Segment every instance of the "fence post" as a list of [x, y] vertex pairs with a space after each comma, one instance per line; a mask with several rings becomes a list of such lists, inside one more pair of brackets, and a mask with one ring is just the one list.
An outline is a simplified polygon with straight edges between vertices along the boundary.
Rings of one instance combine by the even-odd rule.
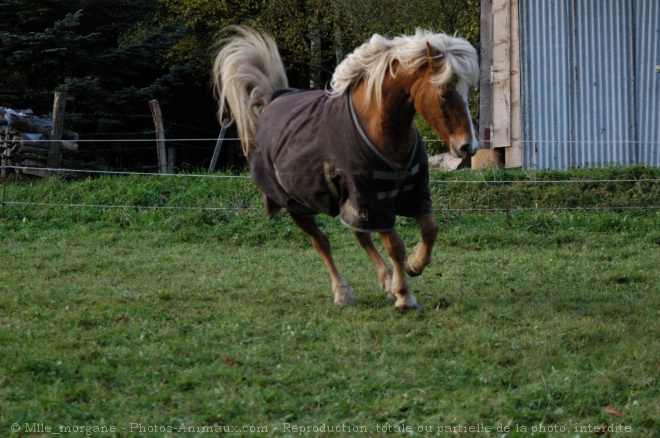
[[167, 161], [167, 156], [165, 136], [161, 109], [157, 100], [151, 100], [149, 103], [154, 122], [157, 139], [157, 150], [158, 156], [159, 172], [163, 174], [167, 173], [168, 164]]
[[59, 169], [61, 164], [61, 153], [62, 145], [61, 140], [63, 128], [66, 100], [66, 93], [62, 92], [56, 92], [54, 100], [53, 109], [49, 148], [47, 162], [47, 167], [51, 169]]
[[167, 173], [171, 174], [174, 173], [174, 166], [176, 158], [176, 149], [173, 147], [168, 147], [167, 150]]
[[221, 148], [224, 138], [226, 134], [226, 130], [229, 123], [229, 119], [225, 118], [222, 122], [221, 130], [217, 140], [216, 144], [209, 168], [209, 173], [214, 171], [220, 154]]

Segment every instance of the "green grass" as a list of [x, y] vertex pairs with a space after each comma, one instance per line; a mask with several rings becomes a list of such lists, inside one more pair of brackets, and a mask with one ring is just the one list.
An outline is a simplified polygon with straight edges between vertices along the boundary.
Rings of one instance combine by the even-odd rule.
[[[214, 427], [239, 426], [236, 436], [290, 436], [302, 431], [294, 427], [313, 427], [308, 436], [322, 435], [322, 427], [338, 426], [382, 436], [394, 433], [421, 436], [460, 434], [462, 428], [490, 428], [490, 432], [464, 432], [461, 436], [596, 436], [594, 429], [604, 426], [629, 428], [626, 436], [657, 436], [660, 431], [660, 381], [660, 210], [660, 184], [647, 182], [593, 183], [593, 179], [660, 179], [659, 169], [637, 168], [560, 172], [489, 171], [435, 174], [433, 187], [434, 205], [441, 231], [433, 264], [410, 284], [426, 312], [401, 314], [382, 295], [366, 255], [336, 219], [320, 218], [331, 239], [337, 264], [356, 294], [356, 307], [335, 309], [326, 272], [310, 245], [284, 214], [266, 221], [257, 190], [245, 179], [118, 177], [70, 181], [54, 178], [26, 183], [7, 182], [0, 221], [0, 432], [1, 436], [51, 435], [37, 427], [65, 428], [82, 437], [103, 427], [117, 430], [97, 436], [207, 436]], [[400, 220], [400, 232], [410, 246], [418, 233], [410, 220]], [[101, 207], [16, 204], [31, 203], [106, 205]], [[566, 180], [576, 183], [537, 184], [529, 180]], [[473, 181], [524, 181], [528, 183], [477, 184]]]

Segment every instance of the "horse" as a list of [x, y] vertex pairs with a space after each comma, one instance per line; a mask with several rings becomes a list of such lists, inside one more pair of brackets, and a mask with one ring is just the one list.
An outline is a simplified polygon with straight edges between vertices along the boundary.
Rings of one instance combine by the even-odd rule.
[[[330, 275], [335, 304], [341, 306], [354, 305], [354, 294], [337, 269], [328, 238], [315, 221], [318, 214], [339, 215], [343, 224], [352, 231], [374, 266], [379, 286], [398, 309], [424, 311], [411, 292], [407, 276], [419, 276], [430, 263], [439, 228], [432, 213], [429, 184], [428, 158], [419, 133], [412, 120], [417, 112], [443, 140], [455, 157], [468, 158], [480, 148], [468, 108], [468, 89], [478, 81], [479, 70], [476, 50], [466, 39], [419, 29], [413, 34], [387, 38], [378, 34], [356, 49], [337, 66], [328, 89], [304, 91], [289, 89], [285, 69], [273, 37], [245, 26], [231, 26], [233, 36], [219, 41], [212, 72], [215, 98], [218, 102], [218, 120], [222, 123], [230, 112], [250, 168], [251, 180], [261, 189], [269, 218], [284, 208], [297, 226], [310, 237], [314, 248], [325, 264]], [[414, 218], [420, 229], [420, 240], [406, 257], [405, 243], [395, 230], [396, 215]], [[374, 243], [372, 233], [379, 234], [391, 264], [387, 263]]]

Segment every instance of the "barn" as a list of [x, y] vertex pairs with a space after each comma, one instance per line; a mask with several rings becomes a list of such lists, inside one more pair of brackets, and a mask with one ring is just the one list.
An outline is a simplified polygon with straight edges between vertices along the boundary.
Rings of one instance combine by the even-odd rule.
[[565, 169], [575, 167], [600, 167], [640, 163], [655, 166], [660, 165], [660, 0], [481, 0], [481, 76], [480, 80], [479, 133], [485, 148], [473, 158], [472, 167], [477, 168], [493, 165], [531, 169]]

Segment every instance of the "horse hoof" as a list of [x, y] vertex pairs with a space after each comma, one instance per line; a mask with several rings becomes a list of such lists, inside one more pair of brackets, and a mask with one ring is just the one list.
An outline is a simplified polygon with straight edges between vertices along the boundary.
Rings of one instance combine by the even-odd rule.
[[395, 306], [397, 309], [403, 312], [414, 310], [423, 313], [423, 309], [417, 302], [415, 298], [411, 295], [407, 295], [403, 298], [400, 298], [396, 301]]
[[407, 274], [411, 277], [415, 277], [421, 275], [430, 262], [421, 264], [421, 267], [418, 263], [414, 267], [412, 262], [411, 264], [410, 257], [406, 257], [404, 264], [404, 267]]
[[420, 241], [406, 257], [404, 263], [404, 267], [408, 275], [412, 277], [418, 276], [422, 274], [425, 269], [431, 262], [430, 255], [424, 258], [420, 256], [422, 245]]
[[351, 291], [347, 288], [336, 294], [335, 293], [335, 298], [334, 302], [336, 306], [343, 307], [352, 306], [354, 303], [354, 297]]
[[421, 275], [423, 272], [424, 268], [422, 268], [418, 270], [412, 267], [408, 262], [408, 260], [406, 260], [405, 265], [405, 270], [409, 277], [415, 277]]
[[336, 297], [334, 302], [336, 306], [341, 307], [348, 307], [354, 305], [354, 299], [352, 298], [342, 297], [338, 297], [337, 299]]

